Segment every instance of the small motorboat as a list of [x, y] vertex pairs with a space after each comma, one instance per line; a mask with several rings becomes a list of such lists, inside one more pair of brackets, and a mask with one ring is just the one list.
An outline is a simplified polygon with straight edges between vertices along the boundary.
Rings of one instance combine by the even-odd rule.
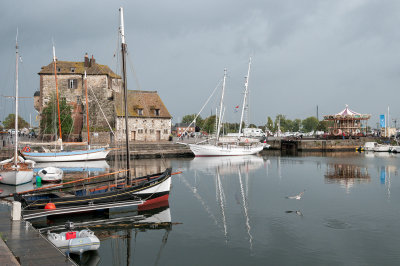
[[41, 177], [41, 181], [44, 182], [59, 182], [62, 180], [63, 174], [63, 170], [59, 168], [53, 167], [47, 167], [38, 171], [38, 175]]
[[375, 142], [365, 142], [364, 146], [362, 147], [361, 148], [362, 151], [374, 151], [374, 149], [377, 145], [377, 143]]
[[390, 151], [394, 153], [400, 153], [400, 146], [398, 145], [394, 146], [390, 146]]
[[68, 231], [57, 233], [48, 232], [47, 235], [48, 240], [63, 252], [66, 253], [81, 254], [86, 251], [97, 250], [100, 246], [100, 241], [96, 235], [94, 235], [94, 232], [88, 229], [84, 229], [79, 231], [77, 230], [73, 230], [73, 222], [67, 222], [65, 226]]
[[375, 145], [375, 146], [373, 150], [375, 151], [373, 152], [389, 152], [390, 150], [390, 146], [385, 144], [379, 144]]

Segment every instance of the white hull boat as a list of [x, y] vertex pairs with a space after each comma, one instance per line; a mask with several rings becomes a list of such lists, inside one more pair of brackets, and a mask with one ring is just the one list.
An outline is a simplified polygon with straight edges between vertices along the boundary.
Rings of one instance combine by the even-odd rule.
[[257, 145], [250, 145], [252, 146], [231, 144], [223, 145], [217, 145], [203, 144], [205, 145], [197, 144], [189, 144], [190, 149], [194, 153], [196, 157], [207, 156], [230, 156], [251, 155], [256, 154], [260, 152], [264, 149], [264, 145], [261, 144]]
[[394, 153], [400, 153], [400, 146], [390, 146], [390, 151]]
[[27, 183], [33, 180], [33, 167], [35, 164], [35, 162], [30, 160], [24, 160], [22, 157], [18, 156], [17, 165], [14, 164], [14, 158], [8, 159], [0, 162], [0, 183], [11, 185], [19, 185]]
[[32, 181], [33, 177], [33, 170], [31, 169], [24, 170], [18, 169], [14, 169], [16, 170], [11, 170], [1, 171], [0, 169], [0, 183], [6, 184], [9, 185], [15, 185], [15, 186], [27, 183]]
[[391, 146], [382, 144], [378, 144], [374, 147], [373, 151], [374, 149], [374, 152], [388, 152], [390, 151], [390, 147]]
[[38, 171], [38, 174], [41, 178], [42, 182], [59, 182], [62, 180], [63, 176], [63, 170], [59, 168], [53, 167], [47, 167]]
[[[10, 159], [5, 160], [0, 163], [0, 183], [11, 185], [19, 185], [24, 184], [30, 182], [33, 178], [33, 166], [36, 162], [28, 160], [19, 156], [18, 155], [18, 119], [14, 119], [15, 128], [15, 132], [14, 137], [15, 137], [14, 148], [14, 156]], [[18, 51], [18, 44], [16, 40], [16, 72], [15, 95], [15, 118], [19, 118], [18, 111], [19, 98], [18, 95], [18, 63], [20, 58]], [[18, 38], [18, 31], [17, 36]]]
[[23, 155], [28, 159], [32, 160], [36, 162], [62, 162], [77, 161], [100, 160], [105, 160], [108, 154], [112, 150], [104, 148], [99, 149], [79, 150], [75, 151], [71, 151], [49, 152], [22, 152]]
[[93, 250], [97, 250], [100, 246], [100, 241], [97, 236], [94, 235], [93, 231], [87, 229], [79, 231], [70, 231], [58, 233], [51, 233], [49, 232], [47, 237], [49, 241], [62, 251], [71, 253], [76, 254], [81, 254], [86, 251]]
[[363, 145], [363, 150], [366, 151], [374, 151], [374, 149], [377, 144], [376, 142], [365, 142], [364, 147]]
[[140, 195], [164, 195], [168, 193], [169, 193], [171, 186], [171, 176], [169, 176], [165, 181], [158, 184], [147, 189], [142, 190], [138, 191], [135, 193], [133, 194]]

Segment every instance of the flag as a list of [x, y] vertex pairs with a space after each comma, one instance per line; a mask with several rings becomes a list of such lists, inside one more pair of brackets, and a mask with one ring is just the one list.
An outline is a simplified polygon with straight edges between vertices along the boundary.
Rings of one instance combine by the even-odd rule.
[[381, 128], [385, 128], [386, 127], [385, 124], [385, 115], [380, 115], [380, 126]]
[[238, 113], [239, 107], [239, 105], [237, 105], [234, 109], [235, 114], [237, 111]]

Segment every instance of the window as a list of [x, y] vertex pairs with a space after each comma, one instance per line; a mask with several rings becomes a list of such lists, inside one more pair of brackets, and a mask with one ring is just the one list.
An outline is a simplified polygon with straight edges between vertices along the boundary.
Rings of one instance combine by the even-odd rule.
[[137, 109], [137, 112], [139, 116], [142, 116], [143, 114], [143, 109]]
[[68, 82], [68, 88], [71, 89], [76, 89], [77, 87], [77, 80], [75, 79], [69, 79]]
[[168, 134], [168, 129], [164, 129], [164, 134]]
[[160, 109], [156, 109], [154, 110], [155, 112], [155, 116], [160, 116]]
[[138, 129], [138, 134], [143, 134], [143, 129]]
[[73, 67], [71, 67], [70, 70], [73, 74], [75, 72], [75, 68]]
[[150, 129], [150, 134], [154, 134], [154, 129]]
[[77, 99], [77, 103], [80, 104], [81, 103], [81, 99], [80, 96], [76, 96]]
[[57, 72], [61, 72], [61, 68], [59, 67], [57, 67]]

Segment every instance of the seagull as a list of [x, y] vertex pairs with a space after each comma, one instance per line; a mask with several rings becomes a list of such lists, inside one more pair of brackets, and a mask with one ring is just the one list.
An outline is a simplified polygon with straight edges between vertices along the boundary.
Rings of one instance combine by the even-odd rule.
[[293, 199], [300, 200], [303, 195], [305, 191], [304, 189], [304, 191], [298, 194], [298, 195], [292, 196], [288, 196], [285, 198], [289, 199]]
[[286, 213], [294, 213], [298, 215], [298, 216], [302, 216], [304, 215], [300, 212], [302, 211], [296, 210], [298, 211], [286, 211]]

